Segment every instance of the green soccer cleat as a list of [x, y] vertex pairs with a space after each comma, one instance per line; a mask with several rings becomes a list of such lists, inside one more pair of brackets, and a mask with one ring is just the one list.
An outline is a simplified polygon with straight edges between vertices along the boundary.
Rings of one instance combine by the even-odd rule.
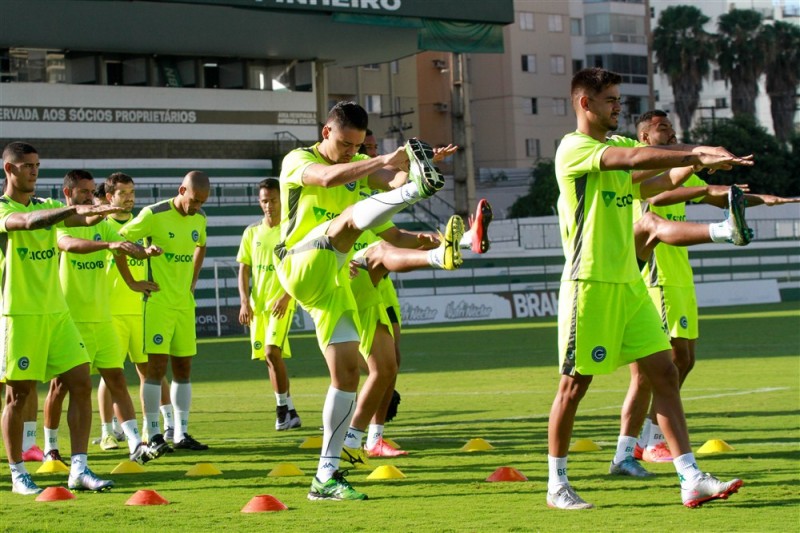
[[446, 270], [454, 270], [460, 268], [463, 263], [463, 260], [460, 248], [460, 243], [464, 233], [464, 223], [460, 216], [454, 215], [450, 217], [447, 223], [444, 235], [442, 237], [441, 247], [443, 247], [442, 267]]
[[618, 464], [611, 461], [609, 468], [609, 474], [642, 478], [646, 477], [650, 477], [654, 475], [646, 470], [638, 461], [631, 456], [627, 456], [622, 462]]
[[409, 160], [409, 180], [417, 184], [418, 190], [421, 198], [427, 198], [432, 196], [444, 186], [444, 180], [439, 171], [433, 164], [432, 160], [433, 156], [433, 151], [429, 145], [415, 138], [411, 138], [406, 143], [405, 150]]
[[311, 488], [308, 494], [308, 499], [313, 501], [324, 500], [340, 501], [351, 500], [364, 500], [368, 499], [367, 495], [359, 492], [354, 489], [345, 478], [346, 472], [337, 470], [327, 482], [323, 483], [315, 476], [312, 482]]
[[743, 191], [734, 185], [732, 185], [729, 190], [728, 198], [729, 202], [729, 215], [727, 220], [732, 236], [728, 241], [737, 246], [744, 246], [750, 243], [753, 237], [753, 230], [748, 227], [745, 218], [745, 212], [746, 202]]

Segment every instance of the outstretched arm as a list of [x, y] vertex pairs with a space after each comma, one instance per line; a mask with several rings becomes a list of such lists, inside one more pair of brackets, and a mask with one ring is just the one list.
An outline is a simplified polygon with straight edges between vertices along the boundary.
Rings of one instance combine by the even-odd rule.
[[5, 225], [7, 231], [17, 231], [36, 230], [52, 226], [67, 219], [75, 215], [76, 211], [76, 206], [68, 206], [60, 208], [47, 209], [23, 213], [12, 213], [6, 218]]
[[76, 210], [74, 214], [64, 220], [65, 226], [70, 227], [91, 226], [95, 225], [105, 218], [105, 216], [115, 213], [123, 212], [123, 208], [109, 205], [79, 205], [73, 206]]

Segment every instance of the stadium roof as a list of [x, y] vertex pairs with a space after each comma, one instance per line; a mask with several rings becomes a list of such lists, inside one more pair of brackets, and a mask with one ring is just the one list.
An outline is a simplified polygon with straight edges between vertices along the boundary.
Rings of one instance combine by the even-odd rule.
[[473, 52], [502, 52], [502, 26], [514, 21], [513, 0], [152, 0], [4, 0], [0, 5], [3, 27], [0, 37], [0, 47], [21, 47], [113, 52], [183, 55], [204, 55], [329, 61], [340, 66], [385, 62], [426, 50]]

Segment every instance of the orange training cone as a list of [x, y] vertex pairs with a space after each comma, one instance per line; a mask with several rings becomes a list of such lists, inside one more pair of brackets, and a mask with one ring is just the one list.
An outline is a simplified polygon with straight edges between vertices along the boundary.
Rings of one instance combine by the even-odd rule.
[[167, 505], [169, 502], [154, 490], [139, 490], [128, 499], [125, 505], [134, 506], [159, 505]]
[[48, 487], [36, 497], [36, 502], [46, 502], [66, 500], [75, 499], [75, 495], [70, 492], [67, 488], [59, 486]]
[[500, 467], [492, 474], [486, 478], [486, 481], [491, 482], [517, 482], [528, 481], [528, 478], [518, 470], [512, 467]]
[[242, 508], [241, 512], [246, 513], [281, 511], [287, 510], [289, 508], [276, 498], [270, 495], [259, 495], [254, 497]]

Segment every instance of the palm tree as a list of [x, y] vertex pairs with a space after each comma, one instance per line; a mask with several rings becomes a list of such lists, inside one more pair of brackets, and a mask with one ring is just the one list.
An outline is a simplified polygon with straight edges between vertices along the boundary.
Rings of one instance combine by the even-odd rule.
[[653, 32], [653, 42], [652, 46], [658, 68], [667, 75], [675, 97], [675, 111], [678, 115], [681, 129], [685, 139], [690, 129], [692, 117], [697, 109], [704, 79], [710, 71], [710, 63], [714, 55], [713, 37], [702, 28], [710, 19], [694, 6], [679, 5], [665, 8], [659, 16], [658, 25]]
[[758, 11], [733, 9], [719, 17], [717, 44], [718, 55], [717, 59], [722, 77], [731, 84], [731, 106], [734, 117], [743, 114], [756, 115], [755, 103], [758, 92], [758, 81], [765, 68], [767, 50], [765, 40], [761, 31], [762, 16]]
[[766, 81], [766, 89], [770, 99], [772, 120], [776, 137], [782, 142], [787, 142], [793, 131], [797, 89], [800, 82], [800, 27], [781, 21], [777, 21], [772, 25], [763, 27], [763, 35], [767, 44]]

